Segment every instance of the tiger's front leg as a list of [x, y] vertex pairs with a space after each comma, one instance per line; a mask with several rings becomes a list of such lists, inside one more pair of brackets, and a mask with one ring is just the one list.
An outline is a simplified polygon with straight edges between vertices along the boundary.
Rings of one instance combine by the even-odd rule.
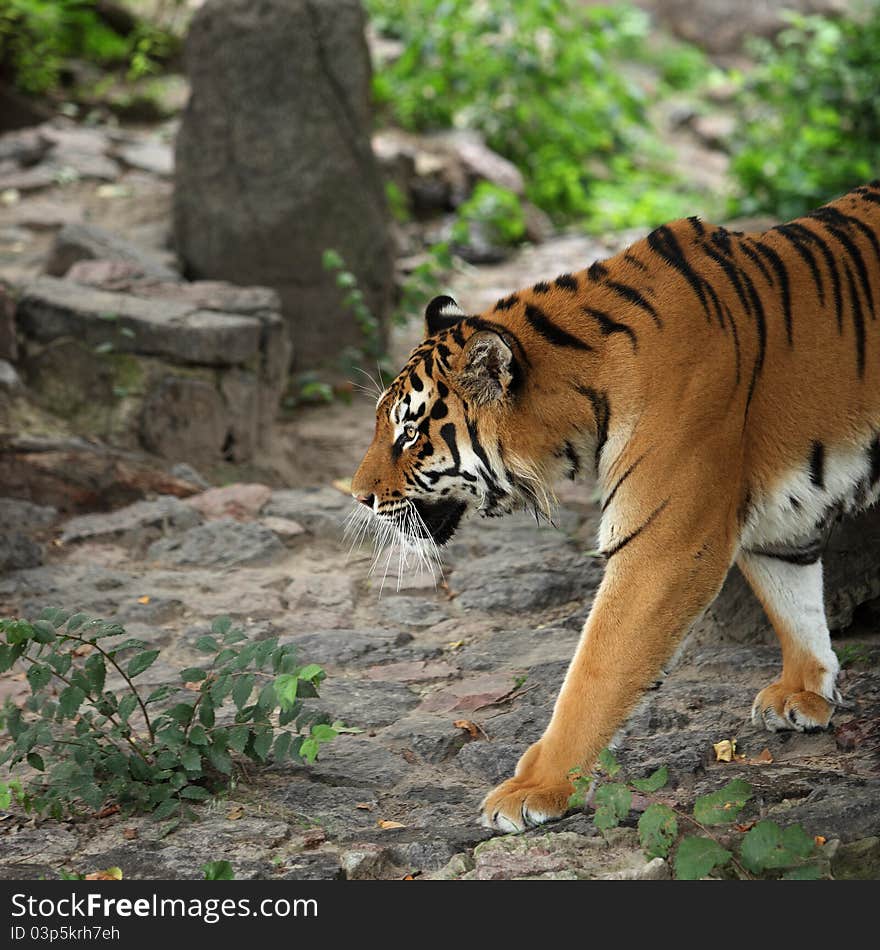
[[734, 556], [734, 530], [715, 514], [691, 509], [677, 517], [671, 504], [652, 523], [612, 556], [545, 733], [520, 759], [514, 775], [488, 794], [482, 803], [483, 823], [502, 832], [516, 832], [564, 815], [573, 788], [570, 773], [574, 767], [589, 770], [643, 692], [658, 676], [682, 636], [719, 591]]

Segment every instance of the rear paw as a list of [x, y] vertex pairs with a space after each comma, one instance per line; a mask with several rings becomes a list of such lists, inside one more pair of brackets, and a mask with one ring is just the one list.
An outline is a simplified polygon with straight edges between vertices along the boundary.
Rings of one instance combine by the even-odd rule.
[[752, 721], [756, 724], [763, 724], [769, 731], [793, 730], [801, 732], [815, 732], [828, 727], [835, 708], [835, 702], [816, 693], [806, 690], [794, 690], [782, 684], [774, 684], [761, 691], [756, 698], [752, 708]]

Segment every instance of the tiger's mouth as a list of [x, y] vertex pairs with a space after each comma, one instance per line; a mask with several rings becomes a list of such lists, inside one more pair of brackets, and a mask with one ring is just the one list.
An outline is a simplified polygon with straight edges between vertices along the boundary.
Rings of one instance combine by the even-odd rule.
[[467, 506], [465, 502], [446, 499], [440, 501], [432, 502], [417, 498], [409, 499], [416, 509], [433, 541], [438, 545], [442, 545], [448, 542], [453, 536], [465, 512]]

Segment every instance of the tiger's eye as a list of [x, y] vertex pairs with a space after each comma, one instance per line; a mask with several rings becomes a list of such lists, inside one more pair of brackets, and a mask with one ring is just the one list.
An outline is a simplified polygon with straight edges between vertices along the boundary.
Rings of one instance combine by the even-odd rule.
[[414, 439], [418, 431], [417, 427], [415, 423], [409, 422], [404, 427], [404, 433], [408, 441]]

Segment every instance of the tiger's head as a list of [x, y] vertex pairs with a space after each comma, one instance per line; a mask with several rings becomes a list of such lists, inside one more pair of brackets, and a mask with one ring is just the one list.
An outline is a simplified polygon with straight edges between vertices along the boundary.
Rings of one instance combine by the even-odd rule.
[[502, 449], [512, 404], [522, 383], [524, 355], [504, 327], [480, 317], [466, 317], [449, 296], [433, 299], [426, 311], [427, 339], [415, 349], [405, 367], [377, 400], [375, 437], [351, 482], [352, 495], [359, 504], [349, 532], [362, 537], [373, 530], [378, 547], [396, 543], [426, 562], [437, 559], [437, 548], [450, 540], [469, 509], [486, 516], [501, 515], [538, 498], [521, 463]]

